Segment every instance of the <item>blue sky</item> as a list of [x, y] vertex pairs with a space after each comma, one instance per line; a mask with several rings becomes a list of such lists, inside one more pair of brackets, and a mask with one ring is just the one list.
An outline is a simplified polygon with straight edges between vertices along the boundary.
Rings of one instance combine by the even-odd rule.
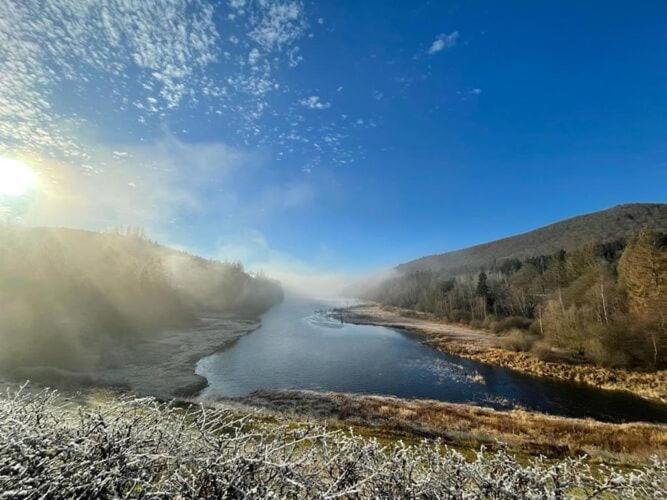
[[358, 272], [383, 268], [426, 254], [450, 250], [524, 231], [563, 218], [628, 202], [664, 202], [667, 177], [667, 31], [667, 3], [647, 2], [303, 2], [292, 0], [93, 2], [87, 7], [74, 0], [53, 0], [46, 9], [39, 0], [9, 0], [0, 9], [7, 28], [2, 34], [2, 73], [16, 75], [0, 84], [0, 154], [19, 157], [39, 171], [42, 187], [27, 200], [6, 200], [16, 219], [28, 224], [64, 225], [97, 229], [123, 224], [143, 225], [162, 241], [215, 257], [242, 260], [252, 268], [305, 274]]

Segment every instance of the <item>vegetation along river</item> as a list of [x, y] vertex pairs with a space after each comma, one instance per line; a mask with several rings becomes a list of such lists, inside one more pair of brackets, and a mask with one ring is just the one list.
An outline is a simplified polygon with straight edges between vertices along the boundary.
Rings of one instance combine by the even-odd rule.
[[375, 326], [344, 324], [329, 311], [346, 303], [341, 300], [319, 300], [287, 295], [283, 303], [273, 308], [262, 317], [262, 328], [241, 338], [227, 349], [203, 359], [197, 364], [197, 373], [207, 378], [210, 386], [203, 393], [203, 397], [242, 396], [258, 389], [300, 389], [390, 395], [406, 398], [423, 398], [451, 402], [476, 404], [500, 409], [518, 406], [526, 409], [570, 417], [591, 417], [599, 420], [620, 422], [633, 421], [667, 422], [667, 405], [651, 402], [629, 394], [595, 389], [585, 385], [548, 380], [442, 353], [422, 344], [413, 336], [403, 331]]

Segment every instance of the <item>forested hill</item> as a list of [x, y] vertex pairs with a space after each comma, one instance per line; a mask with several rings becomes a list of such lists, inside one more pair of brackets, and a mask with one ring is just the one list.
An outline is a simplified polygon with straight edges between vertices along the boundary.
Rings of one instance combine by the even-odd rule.
[[282, 290], [279, 284], [262, 276], [251, 276], [238, 264], [209, 260], [163, 246], [151, 241], [139, 230], [126, 230], [102, 233], [58, 228], [24, 228], [0, 224], [0, 346], [0, 369], [15, 364], [39, 364], [73, 367], [90, 352], [103, 352], [109, 346], [121, 341], [134, 341], [163, 329], [196, 324], [200, 312], [230, 313], [251, 317], [257, 316], [282, 299]]
[[522, 234], [459, 250], [425, 257], [399, 265], [396, 269], [403, 273], [418, 271], [434, 271], [439, 273], [452, 275], [477, 271], [481, 268], [491, 266], [495, 262], [512, 258], [522, 259], [543, 255], [549, 255], [561, 250], [571, 251], [589, 243], [604, 243], [627, 238], [636, 233], [643, 227], [661, 232], [667, 232], [667, 204], [624, 204], [605, 210], [568, 219]]
[[532, 232], [460, 251], [422, 259], [399, 267], [403, 272], [362, 289], [357, 295], [384, 304], [431, 313], [448, 321], [464, 323], [505, 335], [502, 340], [513, 350], [530, 351], [545, 361], [568, 352], [566, 358], [608, 366], [653, 369], [667, 368], [667, 205], [627, 205], [561, 222]]

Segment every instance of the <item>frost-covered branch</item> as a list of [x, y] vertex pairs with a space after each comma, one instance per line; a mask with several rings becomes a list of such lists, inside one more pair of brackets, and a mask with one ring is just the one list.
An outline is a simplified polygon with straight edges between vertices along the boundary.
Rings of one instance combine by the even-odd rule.
[[539, 458], [523, 464], [506, 452], [480, 452], [471, 460], [437, 442], [409, 446], [399, 442], [388, 446], [342, 431], [333, 432], [319, 426], [267, 423], [260, 418], [238, 415], [238, 411], [192, 406], [186, 408], [145, 399], [117, 398], [92, 409], [65, 403], [56, 393], [19, 390], [0, 397], [0, 498], [153, 498], [157, 497], [240, 498], [556, 498], [572, 495], [583, 498], [653, 498], [666, 497], [667, 464], [657, 460], [648, 466], [622, 472], [609, 468], [593, 470], [583, 459], [565, 459], [555, 464]]

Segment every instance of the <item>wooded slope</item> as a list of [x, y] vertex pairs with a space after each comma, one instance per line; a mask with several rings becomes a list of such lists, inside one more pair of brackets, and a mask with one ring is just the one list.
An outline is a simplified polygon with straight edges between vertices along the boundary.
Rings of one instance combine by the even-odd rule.
[[551, 254], [561, 250], [572, 251], [588, 243], [604, 243], [629, 237], [644, 227], [660, 232], [667, 232], [667, 204], [624, 204], [605, 210], [568, 219], [525, 233], [459, 250], [420, 258], [397, 266], [397, 270], [403, 273], [418, 271], [433, 271], [452, 275], [477, 271], [481, 268], [491, 266], [495, 262], [512, 258], [524, 259], [528, 257]]

